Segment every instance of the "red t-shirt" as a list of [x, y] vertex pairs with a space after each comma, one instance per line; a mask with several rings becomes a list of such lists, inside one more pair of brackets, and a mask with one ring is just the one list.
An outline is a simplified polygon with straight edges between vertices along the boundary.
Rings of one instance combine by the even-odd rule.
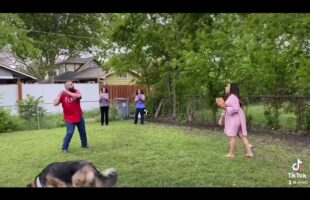
[[[83, 113], [81, 108], [80, 105], [80, 99], [77, 99], [67, 94], [61, 96], [60, 101], [62, 104], [64, 116], [64, 120], [69, 122], [71, 123], [75, 123], [79, 122]], [[77, 90], [76, 90], [75, 94], [79, 94], [81, 93]]]

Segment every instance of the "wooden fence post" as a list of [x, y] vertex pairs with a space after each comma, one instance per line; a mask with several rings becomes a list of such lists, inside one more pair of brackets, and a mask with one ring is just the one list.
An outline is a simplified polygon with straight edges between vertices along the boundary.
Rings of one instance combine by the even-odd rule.
[[[18, 101], [22, 101], [23, 100], [22, 95], [22, 84], [19, 78], [18, 78], [17, 82], [18, 90]], [[19, 109], [18, 107], [19, 116], [23, 115], [22, 114]]]

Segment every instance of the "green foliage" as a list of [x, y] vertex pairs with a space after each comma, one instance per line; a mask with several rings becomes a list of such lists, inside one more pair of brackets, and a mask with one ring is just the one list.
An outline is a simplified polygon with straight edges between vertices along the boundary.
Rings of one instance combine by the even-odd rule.
[[[0, 17], [3, 21], [0, 31], [4, 37], [0, 39], [0, 44], [16, 46], [16, 53], [21, 59], [36, 58], [31, 60], [31, 65], [28, 69], [40, 79], [44, 77], [46, 73], [53, 75], [56, 58], [60, 56], [74, 56], [84, 51], [90, 51], [95, 46], [99, 52], [98, 57], [108, 58], [104, 65], [105, 69], [113, 67], [119, 75], [128, 70], [135, 70], [141, 75], [136, 84], [146, 87], [151, 94], [148, 103], [148, 109], [152, 115], [159, 101], [164, 98], [164, 114], [174, 119], [186, 121], [189, 115], [199, 112], [199, 107], [207, 107], [211, 109], [211, 120], [216, 124], [218, 108], [213, 100], [217, 97], [224, 97], [224, 89], [227, 82], [235, 82], [239, 84], [242, 96], [255, 95], [294, 95], [301, 96], [310, 94], [310, 44], [309, 39], [310, 15], [301, 13], [259, 13], [249, 14], [227, 13], [141, 13], [119, 14], [86, 14], [68, 13], [34, 14], [2, 14]], [[278, 102], [267, 107], [265, 113], [267, 126], [278, 130], [282, 103]], [[302, 117], [296, 106], [296, 129], [302, 129], [305, 117]], [[34, 53], [39, 49], [41, 54]]]
[[47, 115], [43, 117], [41, 116], [39, 116], [39, 120], [30, 119], [26, 119], [21, 117], [16, 116], [12, 116], [14, 123], [13, 127], [14, 131], [36, 130], [39, 129], [50, 129], [60, 127], [65, 127], [65, 123], [63, 119], [63, 115], [61, 114], [54, 114], [52, 115]]
[[308, 103], [294, 102], [293, 107], [294, 111], [293, 111], [296, 116], [296, 130], [304, 131], [305, 132], [309, 134], [310, 132], [310, 104]]
[[309, 135], [310, 133], [310, 106], [308, 103], [307, 107], [305, 107], [303, 111], [303, 115], [301, 119], [302, 119], [302, 129], [305, 130]]
[[[130, 104], [130, 107], [129, 110], [130, 110], [130, 114], [131, 116], [134, 116], [136, 111], [136, 105], [133, 103]], [[149, 98], [148, 98], [149, 99]], [[149, 101], [149, 100], [148, 101]]]
[[0, 133], [4, 132], [8, 132], [14, 130], [14, 121], [12, 117], [10, 115], [9, 111], [6, 110], [2, 108], [0, 108]]
[[276, 130], [278, 130], [280, 126], [279, 119], [280, 113], [279, 108], [281, 107], [277, 106], [267, 105], [269, 106], [265, 106], [265, 109], [264, 114], [266, 118], [267, 121], [266, 126], [269, 128]]
[[[37, 118], [35, 109], [30, 106], [23, 105], [23, 106], [26, 111], [25, 113], [29, 113], [25, 117], [11, 116], [7, 110], [1, 109], [0, 114], [0, 132], [23, 131], [27, 130], [48, 129], [56, 128], [60, 127], [64, 127], [66, 126], [65, 122], [63, 118], [63, 114], [53, 114], [47, 115], [46, 113], [43, 115], [39, 115], [39, 121]], [[100, 122], [100, 111], [98, 108], [93, 110], [84, 112], [84, 118], [87, 123]], [[119, 118], [116, 107], [110, 105], [109, 114], [109, 121], [115, 121], [119, 120]], [[31, 105], [33, 104], [27, 103], [27, 105]]]
[[0, 45], [3, 51], [9, 52], [15, 54], [19, 54], [22, 56], [26, 56], [30, 58], [33, 58], [40, 55], [40, 49], [36, 48], [34, 44], [35, 42], [32, 38], [27, 36], [27, 34], [29, 31], [25, 29], [25, 24], [23, 20], [16, 14], [5, 13], [1, 13], [0, 16], [0, 36], [1, 34], [0, 41]]
[[44, 117], [46, 114], [46, 109], [43, 108], [45, 107], [40, 106], [44, 101], [42, 100], [42, 96], [37, 98], [33, 97], [34, 96], [27, 95], [27, 97], [23, 100], [18, 100], [18, 104], [19, 110], [20, 113], [22, 118], [26, 119], [28, 121], [37, 121], [38, 119], [39, 118]]
[[[107, 26], [105, 17], [109, 17], [109, 14], [104, 15], [95, 13], [90, 14], [84, 13], [27, 13], [20, 13], [18, 15], [23, 22], [26, 29], [31, 30], [26, 35], [34, 41], [34, 47], [41, 50], [41, 55], [32, 60], [31, 65], [27, 65], [27, 71], [36, 76], [40, 80], [42, 80], [46, 74], [54, 75], [56, 66], [55, 64], [58, 58], [62, 56], [69, 56], [73, 57], [85, 52], [93, 53], [92, 48], [97, 47], [99, 52], [96, 52], [99, 61], [100, 59], [100, 53], [103, 53], [105, 44], [104, 41]], [[17, 52], [19, 57], [23, 60], [27, 60], [29, 58]], [[103, 50], [101, 52], [100, 48], [101, 46]]]
[[114, 121], [119, 120], [118, 112], [116, 107], [114, 106], [110, 106], [109, 111], [109, 120]]
[[253, 115], [249, 113], [246, 113], [245, 118], [246, 116], [246, 124], [248, 129], [250, 129], [253, 125]]
[[[291, 95], [309, 95], [310, 82], [309, 77], [309, 38], [306, 30], [310, 27], [310, 14], [191, 14], [187, 14], [133, 14], [119, 15], [111, 31], [110, 40], [127, 50], [113, 56], [109, 64], [119, 71], [133, 69], [139, 71], [142, 75], [138, 83], [154, 88], [154, 97], [166, 98], [170, 112], [176, 109], [180, 120], [184, 120], [189, 112], [196, 112], [196, 102], [195, 95], [205, 99], [206, 104], [211, 108], [214, 123], [216, 119], [217, 107], [214, 102], [215, 97], [224, 96], [224, 88], [227, 82], [237, 82], [241, 90], [241, 96], [256, 94]], [[266, 108], [267, 126], [275, 129], [279, 129], [279, 109], [274, 104]]]
[[153, 117], [155, 114], [157, 110], [161, 99], [159, 98], [161, 97], [153, 94], [148, 94], [146, 102], [146, 105], [145, 105], [148, 112], [148, 115], [151, 117]]
[[264, 107], [264, 113], [266, 120], [266, 126], [275, 130], [283, 129], [287, 131], [294, 131], [306, 133], [309, 133], [309, 119], [310, 111], [309, 107], [310, 107], [309, 103], [301, 101], [297, 99], [293, 99], [287, 102], [282, 102], [278, 99], [276, 99]]

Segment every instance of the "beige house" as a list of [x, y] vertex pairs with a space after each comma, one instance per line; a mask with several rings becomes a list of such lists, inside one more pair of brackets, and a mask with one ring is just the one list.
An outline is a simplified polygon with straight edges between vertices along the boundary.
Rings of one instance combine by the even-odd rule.
[[108, 73], [105, 74], [102, 80], [102, 83], [105, 85], [135, 85], [137, 77], [139, 77], [139, 74], [136, 72], [132, 70], [119, 76], [119, 75], [116, 74], [114, 70], [109, 70]]

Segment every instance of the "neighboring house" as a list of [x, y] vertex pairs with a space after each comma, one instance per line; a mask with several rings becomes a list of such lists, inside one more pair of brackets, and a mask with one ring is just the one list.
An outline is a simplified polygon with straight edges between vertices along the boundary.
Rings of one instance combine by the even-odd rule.
[[21, 83], [35, 83], [37, 80], [38, 79], [34, 77], [23, 72], [21, 72], [17, 70], [6, 65], [7, 64], [0, 63], [0, 84], [16, 84], [19, 79]]
[[101, 67], [97, 67], [93, 68], [89, 68], [81, 71], [68, 71], [64, 73], [58, 75], [48, 79], [40, 82], [41, 83], [63, 83], [70, 80], [75, 82], [78, 83], [98, 83], [98, 81], [103, 74], [102, 69]]
[[100, 67], [100, 63], [93, 58], [94, 57], [85, 58], [81, 58], [77, 57], [79, 58], [71, 58], [57, 63], [58, 68], [56, 71], [56, 75], [59, 75], [69, 71], [73, 72], [74, 71], [79, 72], [89, 68], [93, 68]]
[[121, 75], [120, 76], [116, 74], [116, 72], [112, 69], [113, 70], [109, 70], [108, 73], [105, 74], [102, 81], [104, 85], [135, 85], [136, 81], [136, 79], [140, 76], [136, 71], [132, 70], [128, 71], [129, 72], [124, 73]]
[[40, 82], [41, 83], [63, 83], [69, 80], [72, 80], [78, 83], [96, 83], [100, 82], [103, 85], [135, 85], [135, 79], [140, 75], [134, 71], [130, 71], [120, 76], [116, 75], [115, 70], [111, 69], [107, 71], [103, 70], [99, 63], [92, 57], [89, 58], [74, 58], [63, 61], [57, 64], [58, 67], [56, 71], [56, 76], [50, 78]]

